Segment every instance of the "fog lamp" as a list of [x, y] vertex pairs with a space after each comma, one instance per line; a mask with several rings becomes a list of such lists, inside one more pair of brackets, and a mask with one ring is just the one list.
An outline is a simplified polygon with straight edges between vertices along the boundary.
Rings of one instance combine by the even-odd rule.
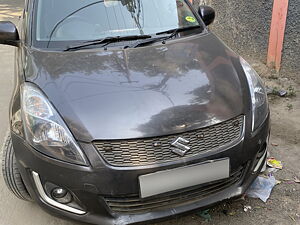
[[51, 196], [52, 194], [53, 199], [60, 203], [65, 204], [70, 203], [72, 200], [72, 196], [66, 189], [59, 187], [58, 188], [54, 188], [52, 191]]

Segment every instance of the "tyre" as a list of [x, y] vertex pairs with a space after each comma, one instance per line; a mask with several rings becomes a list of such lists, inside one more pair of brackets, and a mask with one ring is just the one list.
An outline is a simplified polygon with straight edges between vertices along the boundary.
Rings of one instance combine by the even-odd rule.
[[16, 163], [15, 155], [14, 150], [12, 144], [11, 136], [7, 135], [4, 141], [4, 144], [2, 149], [3, 153], [2, 158], [2, 171], [4, 180], [9, 190], [17, 197], [23, 200], [28, 201], [32, 201], [32, 199], [27, 191]]

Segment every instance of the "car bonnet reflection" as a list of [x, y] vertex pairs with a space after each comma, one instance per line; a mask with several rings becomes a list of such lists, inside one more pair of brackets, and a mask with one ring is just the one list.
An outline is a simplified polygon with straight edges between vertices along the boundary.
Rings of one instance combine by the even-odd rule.
[[67, 122], [74, 134], [79, 139], [89, 140], [98, 139], [117, 139], [156, 136], [180, 132], [210, 125], [233, 117], [242, 113], [243, 106], [239, 80], [230, 57], [221, 43], [212, 35], [202, 36], [191, 38], [187, 41], [174, 42], [164, 45], [132, 49], [105, 51], [101, 50], [60, 53], [56, 52], [48, 53], [36, 51], [29, 55], [28, 70], [34, 70], [27, 78], [41, 86]]

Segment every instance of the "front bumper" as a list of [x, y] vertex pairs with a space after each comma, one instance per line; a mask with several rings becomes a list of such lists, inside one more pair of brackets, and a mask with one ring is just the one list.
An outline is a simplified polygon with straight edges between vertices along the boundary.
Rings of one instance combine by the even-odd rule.
[[[262, 162], [261, 158], [266, 157], [264, 153], [267, 146], [267, 140], [269, 133], [269, 116], [261, 127], [253, 134], [246, 130], [238, 143], [231, 147], [214, 153], [210, 152], [188, 160], [138, 167], [114, 167], [107, 164], [100, 156], [95, 149], [92, 144], [80, 143], [86, 154], [90, 162], [90, 167], [79, 166], [59, 161], [48, 157], [39, 153], [26, 143], [24, 139], [13, 133], [12, 138], [18, 164], [24, 182], [31, 196], [43, 208], [54, 215], [66, 217], [79, 221], [94, 224], [128, 224], [160, 219], [177, 214], [183, 213], [200, 208], [207, 207], [221, 201], [242, 195], [258, 174], [263, 163], [256, 169], [258, 162]], [[172, 204], [166, 207], [142, 211], [135, 213], [114, 211], [108, 204], [107, 199], [114, 198], [129, 198], [139, 193], [138, 176], [158, 171], [180, 167], [222, 158], [230, 158], [230, 163], [231, 171], [236, 171], [243, 166], [243, 171], [238, 180], [227, 187], [198, 198], [192, 197], [181, 204]], [[80, 214], [63, 210], [47, 201], [40, 193], [32, 175], [34, 173], [38, 174], [42, 187], [47, 183], [51, 183], [65, 188], [71, 192], [75, 197], [81, 209], [84, 213]]]

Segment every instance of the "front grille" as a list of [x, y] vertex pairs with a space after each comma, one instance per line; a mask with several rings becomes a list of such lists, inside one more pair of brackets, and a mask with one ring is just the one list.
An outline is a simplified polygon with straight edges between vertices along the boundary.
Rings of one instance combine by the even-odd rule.
[[[127, 140], [94, 141], [94, 145], [104, 159], [110, 164], [116, 166], [140, 166], [177, 160], [194, 156], [204, 152], [211, 151], [232, 143], [241, 137], [243, 127], [244, 117], [242, 115], [221, 123], [204, 128], [179, 134], [159, 137], [155, 138], [150, 138]], [[172, 152], [170, 143], [171, 143], [179, 137], [181, 137], [189, 141], [188, 145], [191, 149], [182, 157]]]
[[133, 196], [129, 197], [117, 198], [110, 198], [108, 197], [104, 198], [107, 204], [114, 213], [135, 214], [147, 213], [147, 212], [164, 209], [165, 208], [176, 207], [182, 205], [190, 204], [194, 202], [198, 201], [213, 194], [221, 191], [239, 182], [241, 179], [246, 168], [241, 166], [241, 167], [231, 174], [229, 178], [191, 188], [183, 189], [179, 191], [157, 197], [153, 197], [148, 199], [140, 199], [138, 195]]

